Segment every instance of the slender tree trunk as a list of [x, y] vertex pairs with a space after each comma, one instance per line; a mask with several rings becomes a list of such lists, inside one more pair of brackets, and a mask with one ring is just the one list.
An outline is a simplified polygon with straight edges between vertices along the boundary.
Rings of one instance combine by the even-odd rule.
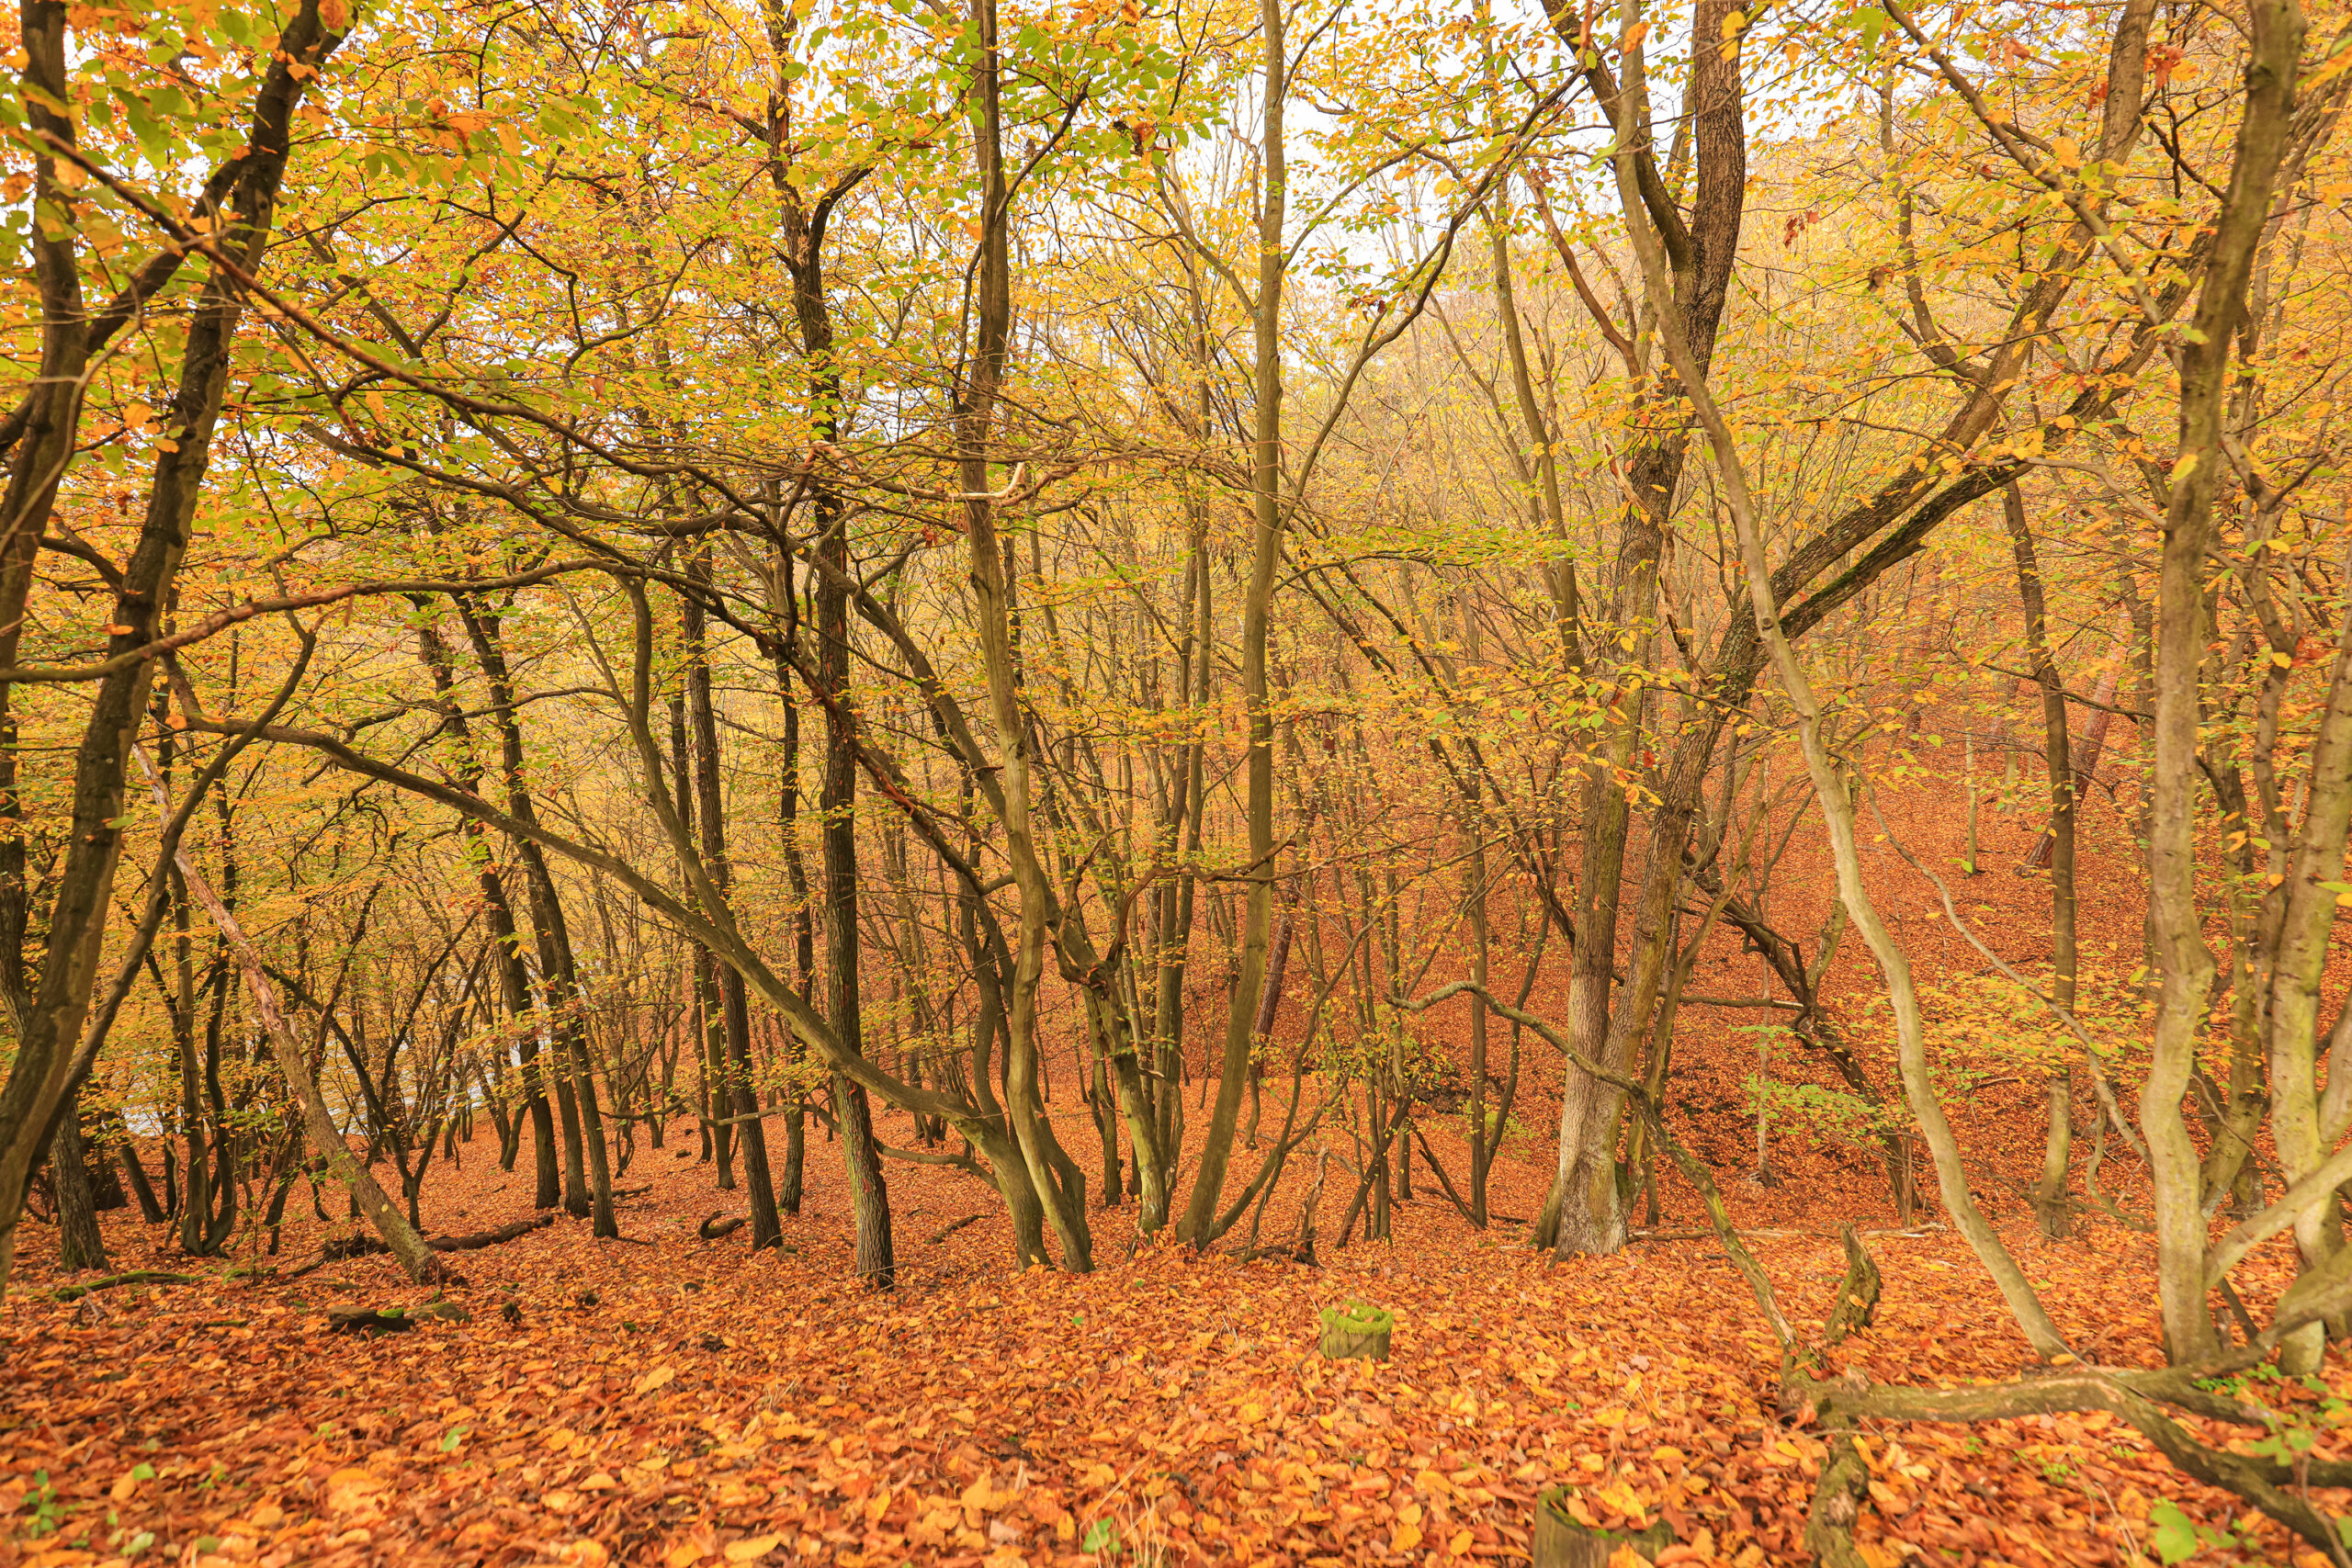
[[[779, 771], [779, 832], [794, 908], [793, 923], [797, 983], [804, 999], [814, 999], [814, 915], [798, 827], [801, 795], [800, 707], [794, 692], [789, 668], [778, 663], [778, 691], [783, 708], [783, 742]], [[797, 1071], [788, 1089], [789, 1103], [786, 1115], [786, 1148], [776, 1201], [784, 1213], [798, 1214], [803, 1200], [806, 1134], [805, 1090]], [[797, 636], [799, 602], [789, 552], [781, 554], [777, 568], [787, 636]], [[797, 1038], [787, 1035], [785, 1049], [787, 1061], [797, 1066], [803, 1050]]]
[[[335, 1125], [311, 1071], [301, 1044], [285, 1016], [263, 961], [227, 907], [182, 849], [175, 858], [190, 896], [211, 918], [243, 975], [271, 1055], [301, 1109], [309, 1139], [322, 1149], [334, 1176], [346, 1187], [357, 1210], [369, 1220], [412, 1282], [433, 1282], [447, 1278], [447, 1268], [379, 1185], [365, 1165], [352, 1155], [346, 1137]], [[171, 805], [152, 772], [149, 782], [167, 817]]]
[[[827, 962], [827, 1012], [842, 1051], [862, 1053], [863, 1031], [860, 997], [854, 741], [847, 714], [849, 661], [846, 576], [850, 570], [845, 516], [834, 516], [819, 546], [831, 570], [820, 579], [815, 598], [822, 677], [827, 686], [826, 753], [820, 795]], [[888, 1199], [865, 1089], [835, 1071], [831, 1086], [855, 1219], [857, 1274], [876, 1289], [888, 1289], [895, 1284], [895, 1260]]]
[[[2077, 982], [2075, 862], [2077, 790], [2070, 748], [2070, 729], [2064, 688], [2049, 645], [2043, 583], [2018, 485], [2014, 480], [2003, 488], [2003, 510], [2014, 556], [2029, 656], [2041, 699], [2051, 808], [2049, 827], [2052, 956], [2052, 996], [2061, 1008], [2073, 1010]], [[2067, 1190], [2070, 1164], [2072, 1082], [2071, 1055], [2063, 1055], [2048, 1076], [2045, 1092], [2047, 1117], [2043, 1170], [2031, 1194], [2038, 1224], [2045, 1236], [2058, 1238], [2071, 1233], [2071, 1216]]]
[[[539, 1041], [540, 1028], [511, 905], [501, 872], [491, 857], [485, 829], [472, 818], [461, 818], [462, 830], [480, 868], [476, 877], [492, 944], [501, 996], [519, 1061], [535, 1152], [535, 1206], [545, 1210], [562, 1201], [553, 1111], [548, 1098]], [[481, 771], [468, 719], [457, 692], [453, 660], [432, 620], [420, 620], [419, 653], [432, 678], [444, 712], [443, 725], [457, 748], [456, 777], [468, 792], [481, 794]], [[502, 1124], [502, 1168], [511, 1169], [514, 1156]]]
[[[1006, 370], [1011, 323], [1010, 197], [1001, 147], [1001, 68], [995, 0], [972, 0], [971, 14], [980, 46], [973, 86], [977, 128], [975, 148], [984, 210], [974, 290], [975, 344], [968, 378], [957, 400], [957, 449], [979, 642], [1001, 773], [995, 799], [1018, 892], [1018, 920], [1004, 1001], [1006, 1016], [1005, 1106], [1029, 1184], [1056, 1228], [1066, 1269], [1082, 1272], [1092, 1266], [1082, 1196], [1061, 1184], [1039, 1100], [1036, 1000], [1051, 924], [1060, 912], [1033, 832], [1034, 759], [1021, 713], [1012, 636], [1012, 595], [1008, 550], [1000, 540], [989, 474], [989, 449], [996, 403]], [[1100, 1016], [1114, 999], [1088, 987], [1082, 999], [1100, 1028], [1116, 1027]], [[1076, 940], [1075, 922], [1065, 918], [1065, 942]], [[1146, 1110], [1141, 1128], [1148, 1145], [1152, 1123]]]
[[1287, 248], [1288, 194], [1285, 130], [1289, 64], [1283, 0], [1260, 0], [1261, 72], [1260, 154], [1262, 165], [1257, 221], [1259, 262], [1253, 316], [1255, 401], [1251, 457], [1252, 552], [1242, 607], [1241, 689], [1247, 726], [1245, 826], [1249, 878], [1215, 1102], [1180, 1235], [1196, 1247], [1206, 1247], [1217, 1220], [1245, 1085], [1254, 1022], [1269, 946], [1274, 868], [1274, 736], [1267, 674], [1268, 632], [1287, 517], [1283, 503], [1283, 320]]
[[[528, 893], [548, 1024], [559, 1059], [558, 1102], [564, 1137], [565, 1208], [572, 1214], [592, 1217], [593, 1233], [601, 1237], [619, 1235], [611, 1205], [609, 1167], [571, 945], [560, 895], [537, 842], [523, 837], [514, 842]], [[501, 739], [501, 767], [510, 813], [517, 821], [535, 828], [539, 818], [525, 772], [525, 748], [498, 613], [486, 604], [460, 593], [454, 596], [489, 687], [491, 716]]]
[[[726, 1081], [732, 1089], [725, 1102], [741, 1121], [737, 1135], [743, 1160], [752, 1224], [752, 1249], [757, 1250], [781, 1243], [781, 1229], [751, 1059], [748, 1002], [742, 976], [729, 965], [718, 974]], [[694, 742], [695, 795], [703, 859], [711, 880], [722, 899], [729, 895], [733, 881], [724, 823], [724, 803], [719, 773], [720, 752], [711, 691], [703, 606], [698, 597], [690, 594], [685, 601], [686, 685]], [[708, 558], [699, 552], [689, 559], [688, 577], [700, 584], [708, 582]]]

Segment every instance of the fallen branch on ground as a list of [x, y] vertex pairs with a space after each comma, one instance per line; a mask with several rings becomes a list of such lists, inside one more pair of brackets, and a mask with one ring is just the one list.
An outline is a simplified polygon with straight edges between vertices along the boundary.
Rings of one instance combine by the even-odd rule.
[[58, 1302], [73, 1301], [96, 1292], [133, 1284], [190, 1284], [198, 1282], [198, 1276], [163, 1271], [140, 1270], [121, 1273], [89, 1281], [59, 1287], [49, 1293]]

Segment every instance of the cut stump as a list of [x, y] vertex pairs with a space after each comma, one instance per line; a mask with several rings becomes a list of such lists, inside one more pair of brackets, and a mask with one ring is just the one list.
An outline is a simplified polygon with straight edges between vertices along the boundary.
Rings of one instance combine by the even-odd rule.
[[1644, 1561], [1653, 1562], [1675, 1540], [1671, 1529], [1662, 1522], [1640, 1531], [1614, 1531], [1583, 1525], [1569, 1514], [1566, 1504], [1574, 1488], [1555, 1485], [1539, 1492], [1530, 1547], [1532, 1568], [1606, 1568], [1620, 1551], [1629, 1549]]
[[1351, 1300], [1339, 1307], [1328, 1308], [1322, 1313], [1319, 1348], [1324, 1358], [1335, 1359], [1358, 1359], [1385, 1361], [1389, 1357], [1394, 1318], [1390, 1312], [1358, 1300]]

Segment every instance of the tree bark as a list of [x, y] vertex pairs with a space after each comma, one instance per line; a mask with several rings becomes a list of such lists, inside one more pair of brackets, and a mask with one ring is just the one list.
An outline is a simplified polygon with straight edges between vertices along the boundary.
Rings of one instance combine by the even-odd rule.
[[[2077, 981], [2075, 864], [2078, 792], [2070, 745], [2070, 728], [2064, 686], [2049, 646], [2044, 586], [2018, 484], [2013, 480], [2002, 491], [2004, 518], [2011, 540], [2030, 660], [2041, 696], [2051, 807], [2048, 831], [2052, 919], [2052, 999], [2064, 1010], [2074, 1009]], [[2046, 1130], [2043, 1170], [2031, 1194], [2037, 1223], [2045, 1237], [2059, 1238], [2071, 1233], [2071, 1215], [2067, 1190], [2070, 1163], [2072, 1081], [2071, 1056], [2063, 1055], [2045, 1083]]]
[[1241, 691], [1247, 725], [1245, 826], [1248, 884], [1215, 1102], [1180, 1235], [1204, 1248], [1217, 1219], [1249, 1065], [1253, 1023], [1266, 964], [1271, 931], [1274, 811], [1273, 728], [1267, 676], [1267, 646], [1272, 604], [1287, 518], [1282, 493], [1283, 385], [1282, 328], [1286, 268], [1288, 190], [1285, 131], [1289, 65], [1283, 0], [1260, 0], [1262, 67], [1257, 287], [1252, 307], [1254, 411], [1250, 466], [1252, 550], [1242, 607]]
[[2305, 24], [2299, 0], [2251, 0], [2241, 123], [2191, 333], [2178, 350], [2179, 423], [2163, 529], [2155, 621], [2154, 760], [2150, 831], [2150, 897], [2161, 978], [2149, 1073], [2141, 1096], [2140, 1121], [2151, 1155], [2163, 1328], [2166, 1353], [2176, 1363], [2201, 1359], [2215, 1347], [2204, 1262], [2208, 1226], [2201, 1205], [2201, 1167], [2183, 1113], [2215, 968], [2197, 904], [2196, 810], [2200, 693], [2206, 634], [2205, 570], [2211, 540], [2214, 487], [2222, 468], [2222, 423], [2229, 365], [2287, 144]]
[[[70, 833], [51, 898], [38, 982], [26, 987], [17, 1050], [0, 1095], [0, 1288], [9, 1276], [25, 1191], [69, 1088], [80, 1030], [95, 987], [125, 831], [127, 757], [153, 682], [154, 660], [136, 659], [97, 681], [74, 758]], [[157, 456], [138, 543], [122, 569], [108, 618], [108, 659], [130, 658], [153, 642], [185, 552], [231, 370], [232, 345], [243, 308], [236, 282], [217, 265], [199, 291], [187, 319], [178, 384], [162, 416], [175, 441]], [[264, 258], [288, 152], [290, 120], [305, 89], [343, 36], [322, 24], [318, 0], [305, 0], [279, 38], [254, 106], [244, 156], [225, 198], [208, 189], [204, 212], [220, 253], [246, 269]], [[51, 154], [36, 156], [37, 242], [55, 226], [56, 248], [36, 245], [44, 318], [43, 364], [65, 359], [72, 380], [88, 339], [74, 325], [48, 331], [53, 310], [80, 309], [70, 208]], [[28, 125], [70, 148], [74, 131], [61, 107], [67, 103], [64, 6], [53, 0], [26, 0], [21, 14]], [[14, 660], [38, 533], [31, 514], [12, 513], [12, 533], [0, 542], [0, 655]], [[21, 477], [45, 510], [74, 449], [79, 394], [59, 400], [46, 434], [56, 461], [40, 471], [19, 464], [7, 494], [16, 502]], [[11, 769], [0, 782], [0, 820], [17, 817], [12, 719], [0, 735]], [[0, 857], [0, 907], [22, 886], [22, 859]], [[21, 856], [17, 834], [0, 831], [7, 857]], [[0, 937], [23, 941], [15, 915]]]
[[[726, 1083], [732, 1089], [728, 1100], [740, 1122], [739, 1145], [743, 1159], [754, 1251], [780, 1244], [782, 1235], [751, 1059], [748, 1002], [742, 975], [729, 966], [718, 975]], [[728, 897], [733, 884], [725, 830], [723, 794], [718, 772], [720, 754], [711, 686], [703, 607], [698, 596], [689, 595], [685, 602], [686, 686], [694, 741], [695, 799], [703, 857], [712, 882], [721, 897]], [[688, 560], [688, 579], [703, 585], [709, 581], [708, 557], [698, 552]]]

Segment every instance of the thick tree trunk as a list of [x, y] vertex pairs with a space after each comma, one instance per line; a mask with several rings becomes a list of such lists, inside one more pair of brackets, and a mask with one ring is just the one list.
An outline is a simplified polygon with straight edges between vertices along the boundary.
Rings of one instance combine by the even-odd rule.
[[110, 1267], [96, 1215], [96, 1197], [85, 1161], [86, 1154], [76, 1105], [69, 1102], [59, 1115], [51, 1141], [51, 1160], [56, 1197], [61, 1245], [61, 1264], [65, 1269], [107, 1271]]
[[[1626, 986], [1612, 1005], [1611, 983], [1618, 963], [1618, 916], [1630, 812], [1622, 780], [1643, 721], [1642, 699], [1619, 688], [1595, 692], [1613, 710], [1603, 750], [1605, 763], [1588, 786], [1577, 925], [1574, 933], [1568, 1028], [1577, 1049], [1614, 1071], [1625, 1071], [1635, 1042], [1646, 1032], [1660, 987], [1683, 837], [1652, 838], [1650, 875], [1638, 910]], [[1671, 310], [1701, 376], [1710, 364], [1736, 258], [1747, 180], [1742, 78], [1738, 50], [1726, 43], [1730, 0], [1701, 0], [1693, 11], [1690, 94], [1702, 107], [1691, 121], [1697, 190], [1687, 221], [1661, 193], [1646, 105], [1623, 126], [1648, 204], [1627, 220], [1656, 223], [1672, 275], [1671, 296], [1652, 301], [1654, 310]], [[1555, 1182], [1533, 1239], [1560, 1256], [1616, 1250], [1624, 1240], [1616, 1145], [1623, 1096], [1607, 1083], [1571, 1069], [1565, 1085]], [[1624, 510], [1609, 618], [1637, 639], [1631, 661], [1646, 668], [1655, 640], [1657, 570], [1687, 450], [1685, 425], [1665, 412], [1677, 389], [1661, 380], [1645, 400], [1654, 425], [1627, 463], [1633, 498]], [[1554, 22], [1574, 32], [1564, 9]], [[1683, 811], [1696, 806], [1695, 779]]]

